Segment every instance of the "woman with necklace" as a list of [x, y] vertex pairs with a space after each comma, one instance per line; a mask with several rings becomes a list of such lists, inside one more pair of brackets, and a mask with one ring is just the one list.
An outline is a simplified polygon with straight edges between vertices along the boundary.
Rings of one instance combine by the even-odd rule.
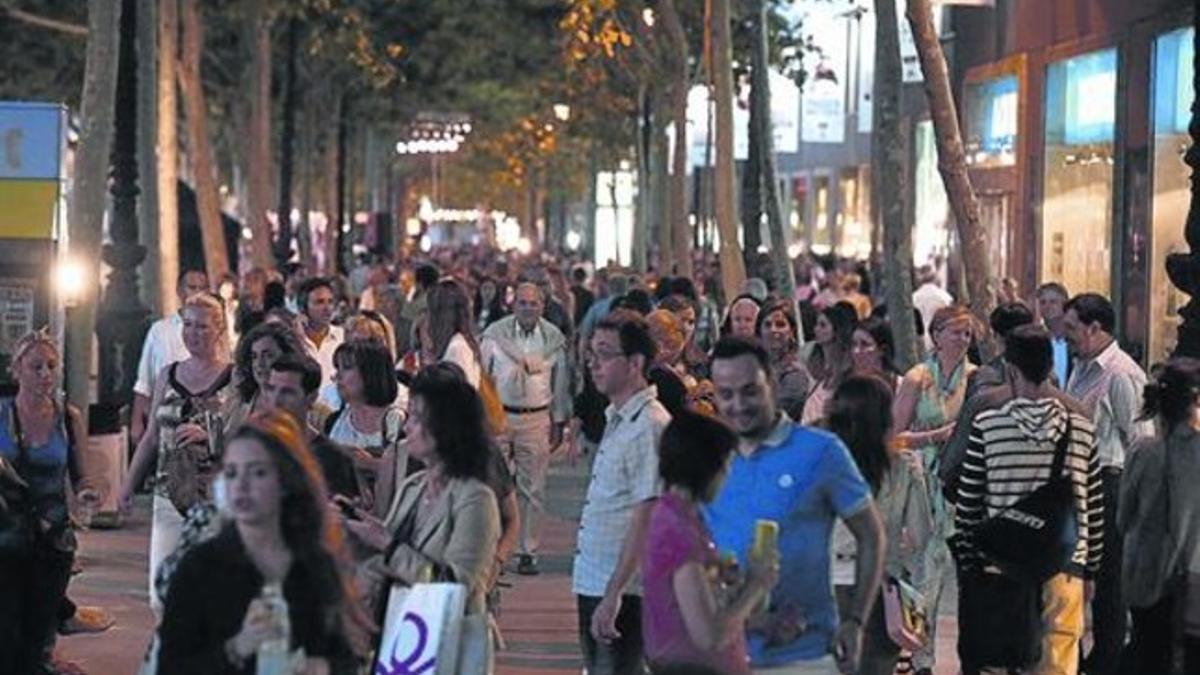
[[[14, 398], [0, 400], [0, 493], [5, 503], [0, 509], [0, 608], [0, 673], [56, 673], [47, 660], [58, 622], [57, 611], [69, 581], [75, 546], [65, 491], [67, 476], [77, 485], [82, 475], [81, 456], [74, 451], [79, 442], [86, 442], [86, 428], [78, 410], [61, 402], [58, 397], [60, 358], [58, 346], [44, 329], [20, 338], [13, 349], [12, 373], [19, 387]], [[96, 497], [92, 490], [81, 490], [79, 499]], [[23, 481], [25, 488], [16, 488], [15, 480]]]
[[946, 541], [952, 533], [953, 513], [943, 494], [941, 481], [937, 479], [940, 453], [953, 433], [956, 419], [964, 401], [967, 381], [974, 368], [966, 356], [974, 335], [974, 320], [966, 306], [952, 305], [938, 310], [930, 320], [929, 333], [935, 346], [926, 360], [910, 369], [902, 380], [893, 405], [897, 447], [911, 451], [911, 459], [924, 469], [934, 525], [924, 562], [928, 592], [927, 596], [930, 631], [928, 647], [912, 656], [916, 673], [932, 672], [934, 664], [934, 632], [938, 604], [946, 583], [952, 573], [952, 563]]
[[155, 477], [149, 565], [149, 583], [152, 609], [161, 610], [161, 601], [155, 590], [155, 578], [159, 565], [176, 547], [180, 539], [186, 513], [192, 506], [209, 500], [208, 487], [217, 470], [222, 443], [220, 437], [223, 425], [220, 413], [225, 410], [234, 394], [232, 383], [233, 365], [228, 362], [224, 308], [216, 297], [208, 293], [199, 293], [188, 298], [181, 309], [183, 341], [189, 354], [187, 359], [168, 365], [157, 379], [151, 405], [152, 415], [146, 431], [136, 449], [120, 498], [121, 510], [127, 513], [132, 507], [133, 492], [153, 469]]

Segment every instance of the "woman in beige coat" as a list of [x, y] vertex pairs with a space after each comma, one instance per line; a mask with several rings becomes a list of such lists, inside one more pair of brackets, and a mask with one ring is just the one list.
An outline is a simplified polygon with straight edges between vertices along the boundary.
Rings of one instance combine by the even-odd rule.
[[[408, 585], [420, 582], [431, 569], [433, 580], [459, 583], [467, 588], [467, 621], [486, 624], [485, 600], [500, 532], [499, 512], [495, 496], [489, 485], [492, 453], [479, 393], [462, 378], [449, 375], [446, 368], [425, 368], [412, 382], [405, 430], [409, 456], [423, 462], [427, 468], [408, 477], [397, 489], [391, 508], [382, 522], [358, 510], [346, 526], [364, 548], [375, 553], [364, 563], [362, 577], [369, 600], [379, 605], [386, 601], [385, 579]], [[464, 635], [478, 634], [467, 625]]]

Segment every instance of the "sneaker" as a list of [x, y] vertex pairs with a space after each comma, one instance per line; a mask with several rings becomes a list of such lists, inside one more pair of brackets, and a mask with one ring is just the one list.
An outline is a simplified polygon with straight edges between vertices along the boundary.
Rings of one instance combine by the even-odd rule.
[[522, 554], [518, 556], [517, 572], [519, 575], [530, 576], [539, 574], [536, 557], [528, 554]]
[[94, 606], [78, 606], [74, 615], [61, 623], [59, 633], [64, 636], [83, 633], [101, 633], [112, 627], [115, 623], [115, 619], [112, 614], [102, 608]]

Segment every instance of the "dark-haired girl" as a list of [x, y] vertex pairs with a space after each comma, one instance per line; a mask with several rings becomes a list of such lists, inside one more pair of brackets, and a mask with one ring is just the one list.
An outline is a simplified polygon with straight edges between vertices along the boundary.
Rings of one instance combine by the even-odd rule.
[[260, 644], [277, 636], [281, 628], [258, 598], [266, 583], [280, 583], [289, 611], [291, 650], [303, 648], [306, 655], [305, 673], [356, 674], [365, 643], [365, 623], [339, 570], [344, 563], [336, 523], [328, 511], [326, 490], [316, 460], [305, 444], [299, 425], [283, 412], [254, 416], [229, 442], [223, 460], [222, 476], [230, 520], [216, 537], [189, 550], [172, 577], [159, 632], [159, 673], [247, 674], [255, 672], [255, 655]]
[[[875, 376], [855, 375], [848, 378], [838, 387], [828, 405], [828, 426], [846, 445], [871, 489], [883, 521], [888, 543], [885, 570], [889, 578], [901, 579], [920, 589], [924, 583], [924, 554], [932, 529], [932, 519], [923, 478], [910, 463], [889, 453], [888, 446], [892, 433], [892, 394], [888, 383]], [[859, 673], [866, 675], [890, 675], [895, 669], [899, 649], [888, 635], [883, 614], [883, 602], [877, 602], [863, 627], [863, 651]], [[834, 532], [835, 559], [832, 574], [839, 605], [845, 608], [852, 598], [855, 568], [855, 539], [839, 520]]]

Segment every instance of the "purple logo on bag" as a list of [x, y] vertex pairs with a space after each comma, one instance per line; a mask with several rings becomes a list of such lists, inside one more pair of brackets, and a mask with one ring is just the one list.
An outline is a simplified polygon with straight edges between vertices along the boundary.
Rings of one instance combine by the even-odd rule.
[[400, 624], [410, 623], [414, 626], [417, 636], [415, 645], [409, 655], [402, 660], [398, 659], [396, 650], [400, 642], [399, 635], [403, 634], [403, 630], [397, 630], [397, 639], [393, 641], [392, 652], [388, 659], [390, 663], [384, 663], [382, 659], [376, 664], [375, 675], [420, 675], [432, 669], [436, 662], [436, 655], [430, 657], [422, 663], [417, 662], [423, 657], [428, 641], [428, 627], [424, 619], [412, 612], [408, 612], [400, 619]]

